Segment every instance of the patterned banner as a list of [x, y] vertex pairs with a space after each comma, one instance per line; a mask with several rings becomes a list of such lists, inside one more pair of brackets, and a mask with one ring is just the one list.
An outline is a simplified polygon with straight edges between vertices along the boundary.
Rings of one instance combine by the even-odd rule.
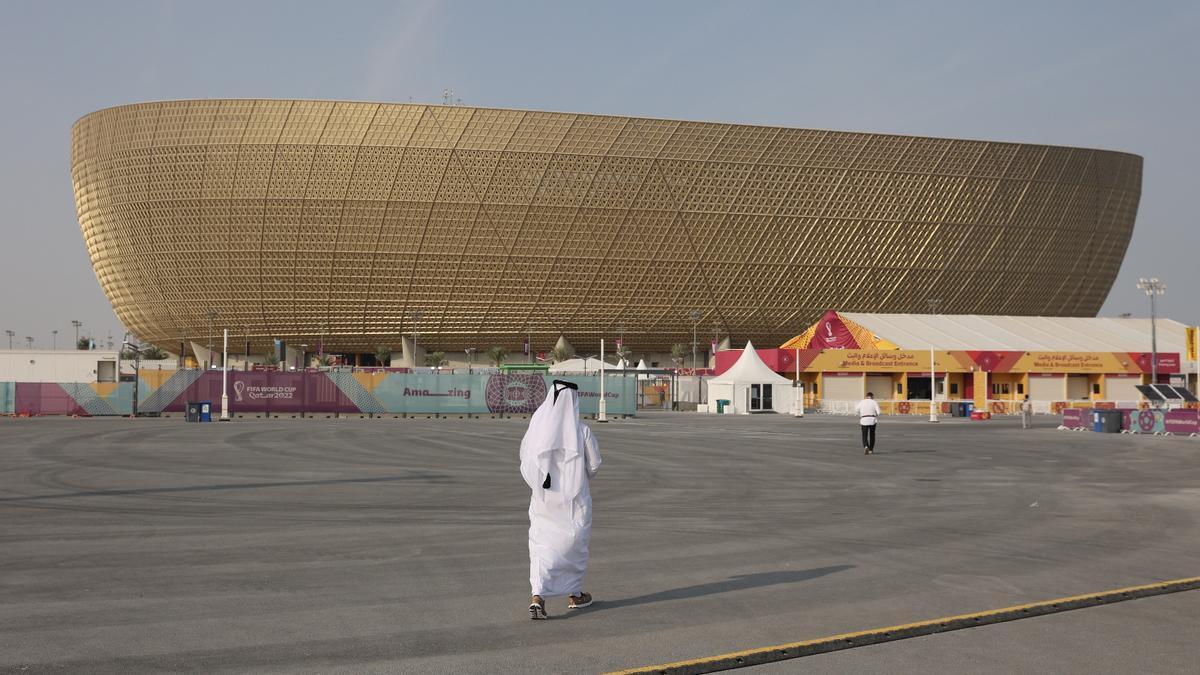
[[[331, 371], [319, 372], [230, 371], [228, 386], [230, 414], [297, 414], [301, 413], [380, 414], [532, 414], [545, 397], [553, 377], [536, 374], [453, 374]], [[0, 413], [27, 415], [129, 415], [132, 409], [132, 382], [118, 384], [42, 383], [0, 383]], [[218, 406], [223, 386], [220, 371], [145, 371], [139, 379], [139, 412], [184, 412], [189, 401], [208, 401]], [[633, 415], [636, 410], [636, 377], [605, 376], [606, 411], [611, 415]], [[579, 384], [580, 414], [593, 415], [599, 411], [600, 376], [557, 377]]]
[[[1151, 372], [1151, 354], [1138, 352], [1048, 352], [996, 351], [936, 351], [934, 355], [935, 370], [939, 372], [959, 372], [982, 371], [988, 372], [1097, 374], [1104, 373], [1142, 374]], [[801, 372], [928, 372], [930, 368], [930, 351], [922, 350], [800, 349], [798, 362]], [[796, 369], [795, 349], [757, 349], [757, 353], [767, 365], [778, 372], [794, 373]], [[1158, 353], [1158, 372], [1170, 374], [1182, 372], [1179, 353]], [[717, 372], [721, 373], [733, 365], [741, 354], [741, 350], [726, 350], [717, 354]]]

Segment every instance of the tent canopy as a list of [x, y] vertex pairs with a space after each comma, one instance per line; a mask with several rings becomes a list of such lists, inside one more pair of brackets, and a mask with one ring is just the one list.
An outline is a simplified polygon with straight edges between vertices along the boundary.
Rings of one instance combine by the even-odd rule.
[[[599, 371], [601, 366], [601, 362], [599, 358], [591, 357], [573, 358], [556, 363], [549, 367], [549, 372], [554, 373], [585, 372]], [[624, 370], [625, 366], [619, 360], [617, 365], [606, 362], [604, 366], [605, 370]]]
[[[1147, 352], [1151, 344], [1151, 321], [1143, 318], [1059, 317], [858, 313], [829, 311], [821, 319], [802, 334], [781, 346], [786, 349], [844, 348], [848, 349], [913, 350], [917, 349], [1091, 352]], [[1185, 353], [1185, 325], [1174, 320], [1158, 318], [1157, 325], [1159, 351]]]
[[741, 355], [734, 365], [720, 375], [709, 380], [709, 384], [760, 383], [791, 385], [791, 381], [775, 372], [762, 361], [752, 344], [749, 340]]

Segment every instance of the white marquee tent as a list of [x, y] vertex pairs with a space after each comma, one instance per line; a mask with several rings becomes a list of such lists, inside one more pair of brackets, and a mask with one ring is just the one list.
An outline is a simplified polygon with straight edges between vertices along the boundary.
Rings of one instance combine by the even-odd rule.
[[751, 343], [747, 342], [746, 346], [738, 360], [722, 374], [708, 381], [708, 411], [715, 413], [717, 409], [716, 400], [723, 399], [731, 401], [737, 413], [764, 412], [791, 413], [794, 392], [792, 381], [772, 371], [760, 358]]
[[[548, 370], [551, 374], [566, 373], [598, 373], [601, 366], [601, 360], [595, 357], [586, 357], [582, 358], [573, 358], [551, 365]], [[625, 369], [624, 362], [618, 361], [616, 365], [606, 362], [604, 366], [605, 371], [620, 371]]]

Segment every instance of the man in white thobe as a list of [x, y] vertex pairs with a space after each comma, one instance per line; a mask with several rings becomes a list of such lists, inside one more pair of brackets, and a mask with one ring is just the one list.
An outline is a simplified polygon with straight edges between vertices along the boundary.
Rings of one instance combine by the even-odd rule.
[[864, 454], [873, 454], [876, 427], [881, 411], [878, 403], [874, 400], [872, 392], [868, 392], [865, 397], [856, 407], [860, 422]]
[[583, 579], [587, 568], [592, 512], [589, 482], [599, 469], [601, 461], [597, 443], [589, 428], [580, 421], [576, 384], [555, 380], [546, 398], [534, 414], [521, 444], [520, 455], [522, 476], [532, 491], [529, 509], [530, 526], [529, 533], [530, 577], [532, 599], [529, 609], [532, 619], [546, 619], [545, 598], [569, 596], [569, 610], [591, 605], [592, 595], [583, 591]]

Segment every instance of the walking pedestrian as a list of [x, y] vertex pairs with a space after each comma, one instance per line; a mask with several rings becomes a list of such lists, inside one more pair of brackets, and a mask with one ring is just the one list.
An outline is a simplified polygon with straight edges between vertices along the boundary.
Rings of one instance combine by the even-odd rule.
[[599, 469], [601, 461], [597, 443], [589, 428], [580, 421], [576, 384], [555, 379], [548, 395], [532, 417], [520, 447], [521, 473], [532, 492], [528, 513], [530, 521], [529, 535], [530, 579], [532, 595], [529, 611], [532, 619], [547, 619], [545, 599], [568, 596], [568, 609], [584, 608], [592, 603], [592, 595], [583, 591], [583, 580], [588, 565], [592, 507], [589, 483]]
[[1032, 415], [1033, 411], [1032, 404], [1027, 394], [1020, 404], [1020, 411], [1023, 429], [1031, 428], [1032, 424]]
[[876, 436], [876, 427], [878, 418], [881, 413], [880, 407], [873, 397], [873, 392], [868, 392], [863, 400], [856, 407], [859, 416], [864, 454], [873, 454]]

